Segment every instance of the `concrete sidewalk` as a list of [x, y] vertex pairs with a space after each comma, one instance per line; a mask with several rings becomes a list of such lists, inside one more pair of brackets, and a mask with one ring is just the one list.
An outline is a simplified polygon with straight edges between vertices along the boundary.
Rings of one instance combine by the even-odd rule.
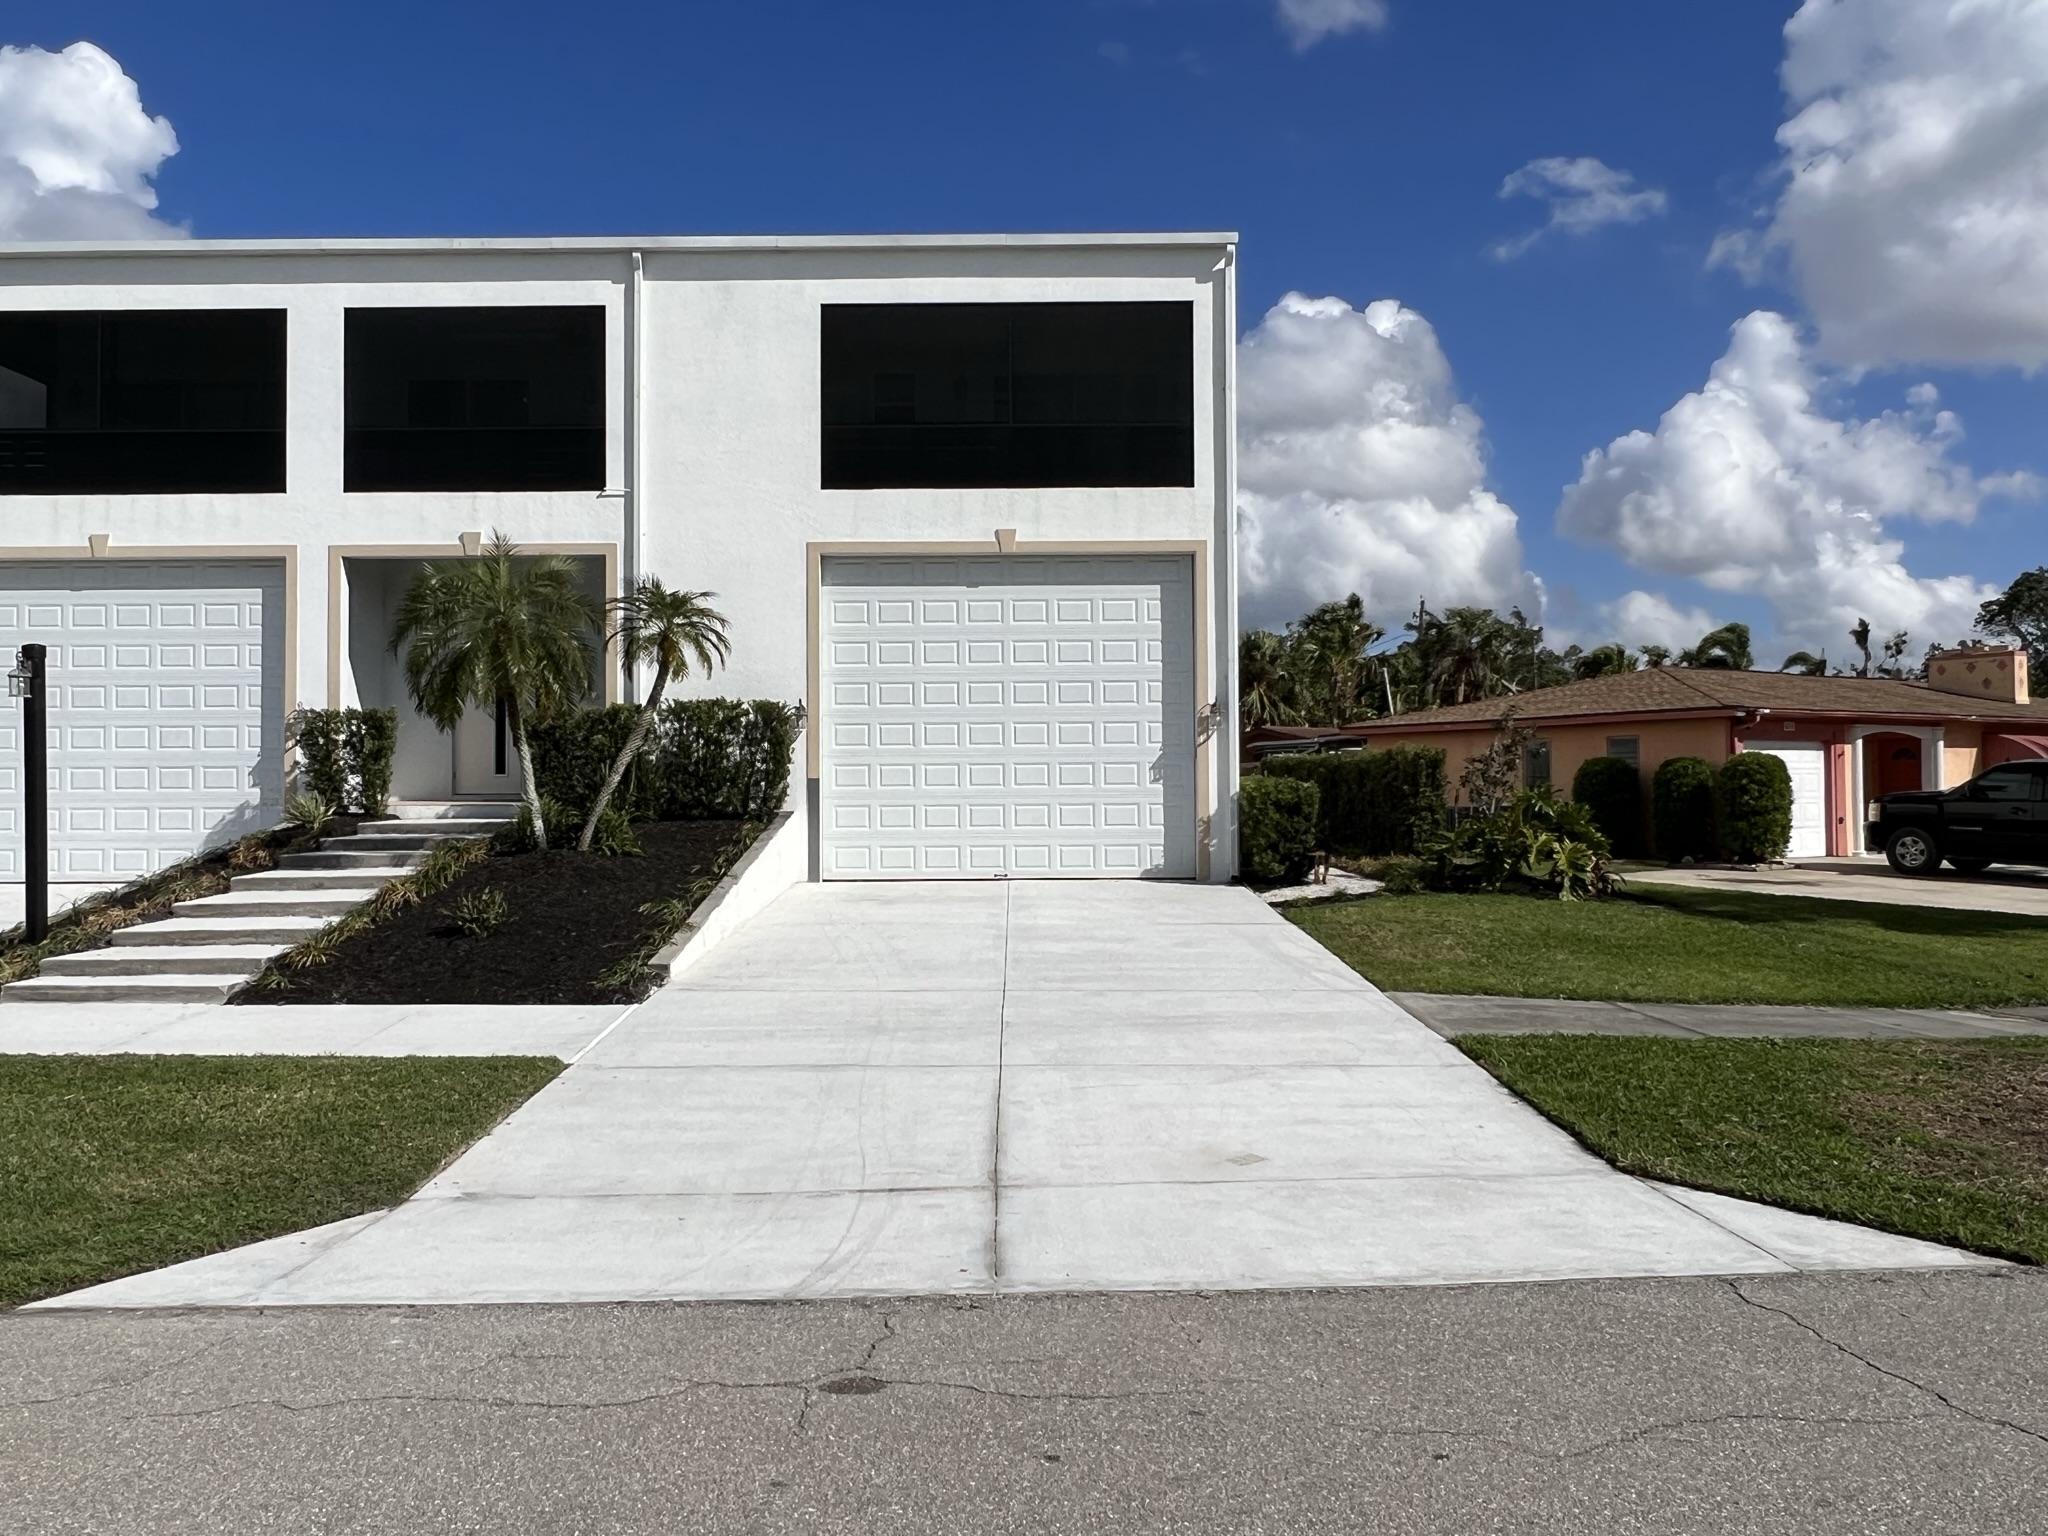
[[572, 1060], [629, 1011], [628, 1006], [376, 1005], [296, 1005], [224, 1007], [214, 1003], [9, 1003], [0, 1007], [0, 1054], [136, 1054], [436, 1056], [539, 1055]]
[[40, 1307], [579, 1301], [1297, 1287], [1988, 1264], [1966, 1253], [1628, 1178], [1597, 1160], [1254, 896], [1241, 889], [1124, 882], [799, 886], [636, 1012], [413, 1199], [396, 1209], [41, 1303]]
[[2048, 1009], [2017, 1009], [2007, 1012], [1831, 1008], [1787, 1006], [1660, 1004], [1393, 992], [1392, 1000], [1440, 1035], [1554, 1033], [1661, 1036], [1687, 1038], [1987, 1039], [2048, 1036]]

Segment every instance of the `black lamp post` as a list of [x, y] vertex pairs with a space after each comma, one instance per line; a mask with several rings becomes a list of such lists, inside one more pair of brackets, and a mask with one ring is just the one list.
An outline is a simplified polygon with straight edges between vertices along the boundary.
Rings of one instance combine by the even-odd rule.
[[26, 939], [32, 943], [43, 941], [48, 932], [48, 821], [47, 704], [45, 682], [46, 646], [31, 642], [19, 648], [16, 666], [8, 675], [9, 695], [23, 699], [24, 885]]

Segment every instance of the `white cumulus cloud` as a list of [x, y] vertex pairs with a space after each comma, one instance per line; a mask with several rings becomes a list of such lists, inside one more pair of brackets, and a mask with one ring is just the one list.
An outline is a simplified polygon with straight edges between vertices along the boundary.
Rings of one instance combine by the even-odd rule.
[[1546, 157], [1532, 160], [1503, 180], [1500, 198], [1531, 197], [1548, 204], [1548, 223], [1492, 247], [1496, 259], [1508, 260], [1521, 255], [1552, 229], [1579, 236], [1610, 224], [1635, 224], [1666, 212], [1669, 200], [1662, 189], [1638, 187], [1632, 173], [1609, 166], [1594, 157]]
[[138, 87], [113, 58], [92, 43], [80, 41], [55, 54], [36, 47], [0, 47], [0, 239], [35, 240], [161, 238], [182, 232], [152, 216], [158, 200], [149, 180], [179, 145], [169, 121], [145, 112]]
[[1706, 608], [1683, 608], [1663, 594], [1637, 589], [1601, 606], [1600, 611], [1608, 636], [1632, 648], [1658, 644], [1674, 652], [1688, 648], [1722, 624]]
[[1364, 30], [1378, 30], [1386, 25], [1389, 13], [1385, 0], [1276, 0], [1276, 11], [1279, 22], [1297, 52], [1304, 52], [1330, 36]]
[[2038, 488], [2030, 475], [1979, 478], [1953, 456], [1963, 430], [1929, 385], [1914, 386], [1904, 408], [1861, 421], [1830, 414], [1819, 375], [1790, 320], [1761, 310], [1737, 322], [1728, 351], [1713, 367], [1707, 384], [1666, 411], [1655, 432], [1635, 431], [1586, 456], [1579, 481], [1567, 488], [1557, 514], [1561, 532], [1612, 548], [1642, 571], [1697, 580], [1712, 590], [1755, 594], [1772, 604], [1781, 636], [1803, 643], [1832, 644], [1861, 615], [1882, 631], [1906, 627], [1920, 640], [1952, 640], [1968, 632], [1977, 606], [1997, 590], [1966, 576], [1915, 577], [1904, 564], [1904, 544], [1891, 529], [1900, 521], [1968, 522], [1988, 494], [2033, 494]]
[[1240, 550], [1243, 621], [1248, 626], [1276, 627], [1314, 605], [1357, 591], [1378, 623], [1398, 624], [1424, 596], [1432, 605], [1520, 603], [1534, 616], [1543, 599], [1540, 586], [1524, 567], [1515, 511], [1487, 489], [1482, 420], [1456, 393], [1451, 367], [1428, 320], [1390, 298], [1358, 310], [1340, 299], [1289, 293], [1244, 338], [1239, 351]]
[[1828, 356], [1849, 365], [2048, 365], [2048, 0], [1807, 0], [1785, 27], [1787, 49], [1781, 75], [1792, 114], [1778, 131], [1783, 184], [1766, 230], [1723, 236], [1715, 256], [1754, 272], [1765, 260], [1788, 258]]

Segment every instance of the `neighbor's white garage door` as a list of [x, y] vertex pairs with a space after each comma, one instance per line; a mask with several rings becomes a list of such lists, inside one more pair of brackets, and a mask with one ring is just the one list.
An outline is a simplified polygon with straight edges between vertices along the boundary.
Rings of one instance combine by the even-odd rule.
[[1819, 744], [1779, 744], [1766, 748], [1759, 747], [1749, 749], [1764, 751], [1785, 761], [1790, 774], [1793, 792], [1792, 830], [1788, 853], [1791, 858], [1824, 857], [1827, 850], [1826, 750]]
[[[32, 641], [48, 646], [51, 807], [51, 879], [86, 881], [122, 880], [172, 864], [202, 848], [275, 822], [281, 797], [283, 606], [280, 562], [106, 561], [0, 564], [0, 671], [12, 666], [18, 645]], [[22, 879], [20, 706], [9, 699], [0, 718], [0, 880]]]
[[827, 559], [823, 565], [820, 751], [821, 872], [826, 878], [1191, 877], [1195, 874], [1193, 597], [1188, 557], [993, 557]]

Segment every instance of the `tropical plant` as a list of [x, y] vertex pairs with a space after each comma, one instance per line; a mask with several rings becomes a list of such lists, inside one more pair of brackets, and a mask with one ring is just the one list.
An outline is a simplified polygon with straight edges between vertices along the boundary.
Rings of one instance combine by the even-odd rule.
[[311, 790], [286, 795], [283, 805], [284, 816], [287, 823], [309, 831], [316, 831], [334, 815], [332, 805], [321, 795]]
[[1817, 654], [1801, 650], [1792, 653], [1786, 657], [1779, 670], [1810, 676], [1825, 676], [1827, 671], [1826, 653]]
[[503, 892], [495, 887], [486, 887], [479, 890], [470, 891], [455, 899], [448, 907], [449, 918], [458, 931], [471, 938], [480, 939], [488, 936], [504, 923], [509, 915], [509, 904]]
[[445, 732], [453, 729], [466, 711], [503, 709], [521, 770], [521, 795], [537, 846], [546, 848], [546, 824], [529, 749], [528, 724], [575, 707], [590, 692], [596, 652], [592, 637], [601, 630], [602, 610], [583, 590], [573, 562], [557, 554], [522, 555], [513, 541], [497, 531], [476, 557], [426, 563], [412, 581], [400, 605], [389, 649], [403, 656], [408, 691], [416, 707]]
[[1521, 778], [1525, 753], [1534, 733], [1516, 723], [1514, 711], [1511, 707], [1501, 717], [1488, 747], [1467, 760], [1459, 775], [1458, 788], [1465, 801], [1482, 816], [1493, 816], [1508, 802]]
[[1549, 784], [1519, 791], [1494, 813], [1469, 819], [1426, 840], [1421, 849], [1425, 882], [1435, 889], [1458, 891], [1497, 891], [1510, 886], [1534, 886], [1566, 901], [1610, 895], [1618, 883], [1608, 864], [1609, 845], [1585, 807], [1559, 799]]
[[1641, 647], [1642, 666], [1647, 669], [1657, 669], [1673, 664], [1673, 654], [1669, 647], [1657, 644], [1647, 644]]
[[1694, 646], [1680, 653], [1676, 663], [1683, 667], [1720, 670], [1752, 670], [1754, 662], [1749, 625], [1738, 622], [1731, 622], [1709, 632]]
[[1291, 700], [1296, 710], [1314, 723], [1340, 725], [1373, 715], [1370, 651], [1386, 633], [1365, 617], [1362, 599], [1355, 593], [1342, 600], [1322, 604], [1289, 625], [1284, 642], [1284, 670], [1292, 687]]
[[668, 589], [657, 577], [647, 576], [611, 604], [615, 638], [628, 673], [651, 662], [654, 676], [633, 728], [614, 761], [589, 810], [578, 840], [578, 851], [589, 851], [601, 820], [623, 776], [642, 751], [670, 680], [688, 677], [693, 660], [708, 679], [715, 665], [723, 665], [731, 652], [726, 618], [708, 604], [715, 592]]
[[1280, 635], [1269, 630], [1255, 629], [1242, 633], [1239, 643], [1239, 699], [1241, 728], [1297, 724], [1301, 718], [1293, 703], [1293, 689], [1286, 643]]
[[1611, 642], [1594, 647], [1572, 659], [1571, 667], [1574, 677], [1581, 680], [1637, 670], [1639, 660], [1628, 648], [1618, 643]]

